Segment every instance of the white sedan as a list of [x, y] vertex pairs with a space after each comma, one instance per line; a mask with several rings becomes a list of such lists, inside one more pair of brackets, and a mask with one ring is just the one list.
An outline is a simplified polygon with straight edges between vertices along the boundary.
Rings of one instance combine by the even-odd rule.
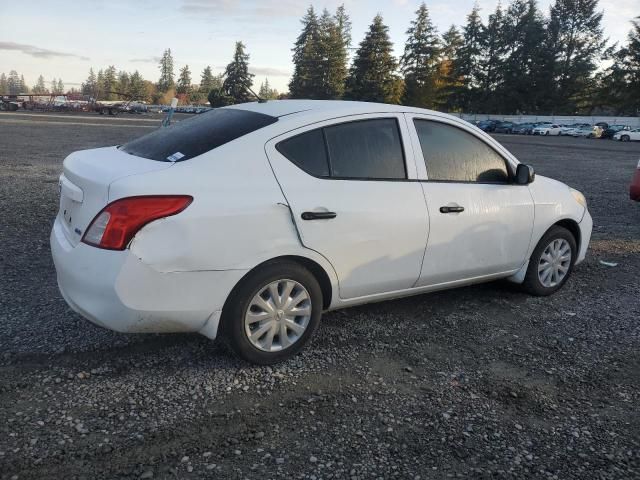
[[549, 295], [560, 289], [586, 254], [593, 224], [583, 194], [557, 181], [537, 175], [489, 135], [456, 117], [425, 110], [394, 105], [329, 101], [290, 101], [244, 104], [214, 110], [151, 133], [123, 145], [76, 152], [66, 157], [60, 181], [60, 208], [51, 233], [51, 247], [61, 294], [75, 311], [98, 325], [122, 332], [198, 332], [214, 340], [220, 334], [242, 358], [261, 365], [281, 361], [299, 351], [315, 331], [323, 311], [505, 278], [512, 280], [534, 295]]
[[614, 140], [625, 141], [640, 141], [640, 128], [628, 131], [623, 130], [616, 133], [613, 137]]
[[546, 125], [541, 125], [533, 129], [533, 134], [535, 135], [556, 136], [560, 135], [563, 128], [562, 126], [555, 124], [544, 124]]

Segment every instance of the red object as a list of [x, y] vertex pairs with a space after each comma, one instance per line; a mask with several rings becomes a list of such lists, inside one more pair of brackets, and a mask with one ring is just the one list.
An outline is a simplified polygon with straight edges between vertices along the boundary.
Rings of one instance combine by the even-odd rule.
[[629, 192], [631, 200], [640, 201], [640, 160], [639, 162], [634, 175], [631, 183]]
[[[185, 195], [159, 195], [157, 196], [142, 196], [122, 198], [109, 204], [93, 219], [82, 240], [85, 243], [99, 248], [113, 250], [124, 250], [135, 235], [142, 227], [155, 220], [178, 214], [191, 204], [193, 197]], [[100, 237], [99, 230], [105, 229]], [[99, 242], [92, 241], [98, 236]], [[92, 237], [91, 241], [86, 237]]]

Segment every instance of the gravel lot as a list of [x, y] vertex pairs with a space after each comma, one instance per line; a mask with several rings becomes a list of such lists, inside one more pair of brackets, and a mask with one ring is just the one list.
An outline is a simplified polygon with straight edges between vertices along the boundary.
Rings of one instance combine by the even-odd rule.
[[621, 479], [640, 478], [640, 278], [640, 205], [628, 200], [628, 184], [640, 154], [640, 144], [581, 139], [508, 136], [496, 137], [524, 162], [585, 192], [596, 225], [588, 257], [562, 291], [550, 298], [531, 298], [506, 283], [495, 283], [327, 313], [313, 343], [296, 360], [271, 368], [254, 368], [229, 357], [219, 345], [197, 335], [125, 335], [99, 329], [72, 312], [59, 295], [47, 240], [57, 208], [57, 180], [64, 157], [73, 150], [122, 143], [157, 126], [159, 117], [119, 117], [0, 114], [0, 274], [0, 478], [96, 479], [101, 478], [401, 479], [484, 478]]

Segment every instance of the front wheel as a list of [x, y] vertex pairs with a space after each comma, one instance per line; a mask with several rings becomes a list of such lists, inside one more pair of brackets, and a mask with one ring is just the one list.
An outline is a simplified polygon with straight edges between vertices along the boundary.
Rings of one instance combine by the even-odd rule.
[[294, 262], [282, 261], [265, 265], [241, 281], [231, 294], [224, 307], [222, 321], [222, 333], [228, 345], [235, 354], [252, 363], [263, 365], [273, 364], [287, 359], [298, 353], [309, 340], [319, 323], [323, 306], [322, 292], [317, 280], [307, 269]]
[[626, 142], [627, 142], [631, 139], [630, 138], [628, 135], [625, 135], [621, 136], [621, 141]]
[[564, 227], [554, 226], [542, 237], [531, 256], [523, 285], [524, 290], [533, 295], [544, 296], [553, 294], [563, 286], [571, 275], [577, 254], [576, 240], [571, 232]]

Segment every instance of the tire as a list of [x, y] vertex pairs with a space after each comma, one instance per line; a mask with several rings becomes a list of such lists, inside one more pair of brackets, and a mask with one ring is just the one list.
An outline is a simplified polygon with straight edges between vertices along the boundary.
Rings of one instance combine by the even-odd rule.
[[[243, 359], [253, 364], [266, 365], [277, 363], [295, 356], [308, 342], [318, 325], [322, 314], [323, 300], [322, 291], [318, 282], [311, 272], [299, 264], [291, 261], [276, 261], [264, 265], [241, 280], [231, 293], [223, 308], [221, 328], [222, 337], [231, 351]], [[275, 284], [279, 300], [291, 283], [295, 284], [287, 298], [297, 297], [304, 298], [306, 293], [307, 299], [293, 306], [298, 308], [291, 309], [273, 301], [270, 286]], [[285, 312], [306, 311], [307, 306], [311, 312], [307, 315], [299, 315], [292, 319]], [[291, 342], [290, 346], [283, 346], [281, 335], [284, 327], [285, 342]], [[260, 335], [252, 341], [249, 336], [251, 332]], [[300, 327], [294, 330], [289, 327], [293, 321]], [[261, 296], [264, 303], [255, 301], [261, 293], [267, 297]], [[254, 316], [252, 323], [247, 323], [247, 317]], [[265, 308], [261, 309], [259, 305], [271, 306], [270, 311]], [[261, 321], [256, 318], [266, 316]], [[257, 333], [262, 329], [263, 334]], [[267, 350], [268, 345], [272, 350]]]
[[620, 140], [623, 142], [627, 142], [630, 141], [630, 137], [627, 135], [623, 135]]
[[546, 131], [545, 134], [545, 136], [549, 136], [549, 131]]
[[[528, 267], [522, 287], [528, 293], [537, 296], [547, 296], [552, 294], [559, 290], [566, 282], [571, 275], [578, 252], [577, 249], [576, 240], [571, 232], [563, 227], [553, 225], [541, 239], [532, 254], [530, 258]], [[554, 242], [560, 253], [564, 252], [567, 245], [570, 250], [570, 259], [563, 261], [561, 256], [558, 263], [566, 269], [562, 277], [553, 282], [553, 272], [554, 268], [552, 265], [550, 276], [544, 284], [541, 279], [541, 275], [544, 279], [544, 273], [539, 273], [539, 269], [542, 265], [543, 259], [543, 255], [547, 254], [547, 248], [551, 247]], [[553, 257], [553, 252], [550, 252]]]

